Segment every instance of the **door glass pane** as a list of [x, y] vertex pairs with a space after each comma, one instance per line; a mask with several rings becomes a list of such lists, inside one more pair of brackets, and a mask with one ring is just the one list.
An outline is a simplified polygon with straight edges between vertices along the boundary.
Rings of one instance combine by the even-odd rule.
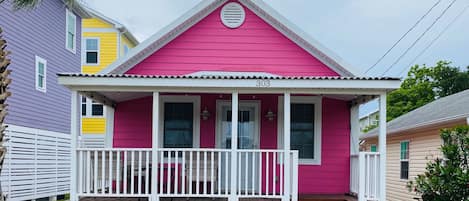
[[[254, 108], [250, 108], [244, 107], [246, 108], [240, 108], [238, 114], [238, 149], [252, 149], [256, 148], [255, 141], [255, 135], [254, 137], [255, 131], [254, 112]], [[223, 107], [222, 131], [222, 147], [229, 149], [231, 148], [231, 118], [232, 112], [228, 108], [232, 107]]]
[[314, 159], [314, 104], [292, 104], [291, 107], [291, 150], [299, 150], [299, 158], [304, 159]]
[[193, 103], [165, 103], [164, 110], [164, 148], [193, 148]]

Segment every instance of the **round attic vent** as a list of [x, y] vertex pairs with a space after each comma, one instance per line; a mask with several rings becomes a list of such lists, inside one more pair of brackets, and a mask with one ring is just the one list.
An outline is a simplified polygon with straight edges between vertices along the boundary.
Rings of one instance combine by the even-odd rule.
[[232, 2], [227, 4], [222, 8], [221, 13], [221, 19], [223, 23], [226, 27], [233, 28], [237, 28], [241, 26], [244, 23], [245, 19], [245, 13], [244, 9], [240, 4], [235, 2]]

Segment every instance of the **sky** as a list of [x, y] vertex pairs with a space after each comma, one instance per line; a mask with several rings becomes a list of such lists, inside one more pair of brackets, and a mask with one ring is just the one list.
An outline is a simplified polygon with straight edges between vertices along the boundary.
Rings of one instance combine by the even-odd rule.
[[[302, 0], [263, 0], [281, 14], [352, 65], [364, 71], [370, 67], [437, 2], [441, 1], [415, 28], [379, 63], [366, 74], [370, 76], [381, 76], [389, 68], [385, 76], [400, 77], [405, 76], [410, 65], [419, 64], [425, 64], [431, 66], [440, 60], [453, 61], [453, 65], [462, 68], [469, 66], [469, 8], [452, 25], [448, 26], [469, 4], [469, 0], [330, 0], [326, 1]], [[139, 40], [143, 41], [159, 30], [172, 22], [196, 5], [201, 0], [82, 0], [89, 6], [125, 25]], [[392, 65], [411, 44], [442, 14], [443, 10], [450, 5], [452, 1], [456, 1], [448, 10], [402, 59], [394, 65]], [[419, 57], [416, 57], [444, 30], [443, 35]], [[372, 109], [376, 106], [368, 106]], [[365, 108], [365, 112], [371, 110]]]

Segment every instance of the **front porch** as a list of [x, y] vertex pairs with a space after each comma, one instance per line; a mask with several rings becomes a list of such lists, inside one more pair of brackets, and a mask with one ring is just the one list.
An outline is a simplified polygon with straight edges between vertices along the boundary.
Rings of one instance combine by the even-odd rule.
[[[230, 200], [266, 198], [297, 201], [302, 195], [319, 195], [356, 194], [360, 200], [384, 200], [384, 172], [385, 162], [379, 153], [358, 153], [358, 105], [376, 97], [380, 97], [381, 109], [385, 108], [386, 85], [379, 85], [381, 80], [352, 80], [332, 79], [329, 86], [321, 79], [300, 79], [286, 80], [275, 78], [188, 78], [123, 76], [119, 77], [99, 75], [82, 77], [78, 75], [59, 75], [60, 82], [72, 89], [72, 147], [73, 151], [71, 200], [90, 197], [130, 197], [157, 200], [168, 198], [221, 198]], [[80, 94], [106, 105], [107, 121], [106, 148], [88, 148], [78, 147], [79, 125], [79, 98]], [[380, 142], [380, 151], [386, 145]], [[326, 88], [313, 88], [309, 86], [321, 86]], [[385, 109], [380, 115], [385, 116]]]

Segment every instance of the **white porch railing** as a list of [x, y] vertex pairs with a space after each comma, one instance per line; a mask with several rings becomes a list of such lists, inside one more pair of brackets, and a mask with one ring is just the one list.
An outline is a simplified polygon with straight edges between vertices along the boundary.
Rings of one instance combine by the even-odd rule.
[[[157, 149], [158, 164], [152, 164], [152, 149], [113, 149], [95, 148], [81, 148], [77, 150], [78, 162], [78, 178], [77, 191], [79, 197], [152, 197], [151, 186], [156, 185], [157, 197], [193, 197], [226, 198], [235, 195], [240, 198], [283, 198], [287, 196], [291, 196], [292, 200], [297, 200], [298, 164], [298, 151], [270, 150], [237, 150], [237, 165], [231, 166], [232, 149]], [[237, 171], [236, 192], [231, 192], [231, 171]], [[290, 195], [284, 195], [286, 184], [291, 188]], [[284, 183], [286, 175], [292, 179], [289, 184]], [[284, 169], [287, 162], [291, 164], [291, 170]], [[157, 168], [157, 175], [152, 176], [152, 168]], [[285, 154], [290, 154], [290, 161], [285, 161]]]
[[361, 152], [357, 155], [351, 155], [350, 191], [358, 196], [358, 201], [378, 201], [382, 200], [379, 194], [379, 162], [380, 154], [376, 152]]

